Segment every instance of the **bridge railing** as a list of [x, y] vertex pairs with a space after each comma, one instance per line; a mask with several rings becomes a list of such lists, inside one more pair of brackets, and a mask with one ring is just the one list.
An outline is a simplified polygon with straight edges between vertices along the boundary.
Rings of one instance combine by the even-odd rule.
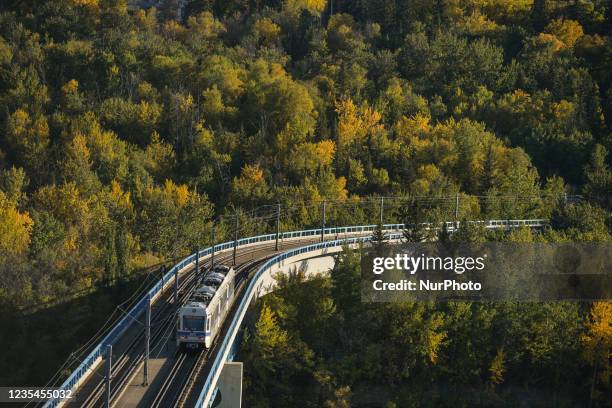
[[[368, 242], [372, 236], [363, 236], [340, 239], [312, 244], [290, 250], [271, 258], [259, 267], [253, 277], [250, 281], [233, 318], [227, 333], [216, 355], [204, 385], [195, 406], [199, 408], [207, 407], [213, 402], [216, 391], [216, 383], [225, 362], [229, 356], [242, 321], [247, 310], [253, 299], [260, 279], [264, 273], [276, 265], [289, 258], [306, 253], [322, 250], [329, 248], [335, 248], [344, 245], [351, 245]], [[387, 237], [392, 240], [397, 240], [402, 238], [402, 233], [392, 233]], [[388, 225], [395, 230], [400, 224]], [[376, 228], [376, 226], [367, 226], [367, 229], [371, 227]], [[374, 229], [368, 229], [369, 232]]]
[[[200, 259], [208, 257], [213, 253], [213, 247], [208, 247], [186, 257], [164, 274], [158, 282], [135, 304], [124, 315], [82, 361], [80, 365], [76, 368], [62, 384], [60, 388], [66, 390], [74, 390], [94, 370], [105, 354], [106, 346], [114, 343], [123, 334], [145, 309], [148, 301], [154, 301], [171, 282], [175, 275], [194, 264], [198, 255]], [[547, 220], [537, 219], [535, 220], [509, 220], [469, 221], [476, 223], [481, 223], [487, 228], [510, 228], [522, 225], [533, 227], [546, 225]], [[341, 235], [367, 233], [375, 230], [378, 225], [364, 225], [360, 226], [330, 227], [323, 228], [323, 236], [333, 235], [337, 237]], [[322, 228], [279, 233], [279, 240], [287, 240], [321, 236]], [[276, 240], [276, 234], [265, 234], [256, 236], [238, 239], [235, 244], [237, 248], [264, 242]], [[214, 245], [214, 253], [234, 249], [234, 240]], [[404, 224], [384, 224], [385, 232], [399, 231], [404, 228]], [[59, 406], [61, 402], [59, 399], [52, 399], [45, 403], [44, 408], [53, 408]], [[448, 222], [450, 231], [459, 226], [459, 222]]]

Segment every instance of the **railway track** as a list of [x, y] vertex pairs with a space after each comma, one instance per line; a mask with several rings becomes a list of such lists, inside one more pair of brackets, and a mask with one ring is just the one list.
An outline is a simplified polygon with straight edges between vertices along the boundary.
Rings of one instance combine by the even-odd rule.
[[169, 373], [162, 384], [157, 394], [151, 403], [151, 407], [172, 407], [176, 406], [176, 402], [184, 384], [188, 381], [186, 374], [191, 372], [192, 368], [196, 365], [200, 355], [204, 353], [204, 350], [199, 350], [197, 353], [180, 351], [175, 355], [175, 361]]
[[[128, 385], [137, 374], [144, 361], [144, 347], [140, 347], [144, 341], [144, 330], [138, 333], [129, 343], [127, 347], [113, 363], [111, 387], [111, 407], [117, 403]], [[167, 339], [164, 334], [168, 332], [175, 323], [175, 314], [176, 306], [168, 299], [158, 310], [152, 311], [150, 349], [153, 350], [163, 345]], [[106, 384], [103, 378], [98, 382], [84, 400], [79, 401], [78, 406], [84, 408], [97, 408], [105, 406], [105, 396]], [[195, 268], [188, 272], [179, 283], [179, 294], [178, 305], [183, 304], [187, 299], [196, 280]], [[223, 256], [215, 257], [215, 264], [231, 261], [233, 255], [229, 254]], [[248, 251], [242, 251], [241, 256], [259, 251], [263, 248], [259, 248]], [[202, 267], [210, 267], [210, 261], [202, 262]], [[179, 370], [179, 374], [184, 374], [184, 370]], [[164, 407], [169, 405], [159, 405]]]
[[[194, 390], [194, 386], [202, 369], [215, 348], [217, 336], [213, 342], [211, 348], [197, 351], [198, 352], [182, 351], [177, 352], [173, 366], [161, 386], [151, 405], [152, 408], [165, 408], [167, 407], [178, 408], [184, 407], [188, 399]], [[235, 302], [241, 294], [245, 280], [244, 275], [270, 257], [267, 255], [266, 257], [246, 262], [237, 268], [238, 278], [235, 300], [226, 318], [226, 321], [234, 309]]]
[[[111, 388], [111, 401], [115, 401], [120, 394], [124, 387], [133, 377], [134, 373], [140, 364], [144, 357], [144, 351], [138, 351], [139, 347], [144, 343], [144, 332], [142, 331], [131, 340], [126, 349], [113, 364], [111, 375], [112, 375]], [[171, 302], [165, 302], [151, 317], [151, 346], [155, 347], [162, 338], [163, 334], [170, 324], [174, 324], [174, 311], [169, 310], [177, 307]], [[105, 381], [101, 380], [94, 388], [85, 400], [81, 401], [79, 406], [85, 408], [92, 408], [104, 405]], [[195, 281], [195, 274], [190, 274], [183, 279], [179, 286], [179, 292], [182, 299], [188, 296], [188, 289]]]
[[[165, 381], [167, 390], [158, 392], [163, 396], [155, 395], [155, 406], [184, 406], [192, 397], [195, 380], [208, 359], [207, 355], [211, 352], [205, 351], [193, 356], [184, 356], [179, 367], [172, 367], [171, 378]], [[127, 340], [127, 346], [121, 348], [120, 354], [113, 361], [111, 387], [111, 407], [115, 406], [130, 383], [138, 372], [144, 361], [144, 330], [140, 330], [132, 338]], [[172, 300], [171, 294], [167, 297], [160, 307], [153, 306], [151, 318], [151, 338], [150, 349], [154, 350], [168, 340], [164, 335], [175, 322], [175, 316], [176, 306]], [[88, 408], [105, 407], [105, 399], [106, 383], [99, 366], [89, 380], [93, 385], [83, 386], [81, 390], [83, 397], [67, 405]], [[238, 254], [238, 258], [256, 257], [258, 252], [267, 255], [256, 259], [252, 258], [239, 265], [236, 281], [236, 288], [237, 298], [241, 294], [248, 277], [248, 272], [258, 264], [265, 261], [274, 251], [275, 243], [271, 243], [243, 249]], [[196, 281], [195, 267], [182, 276], [179, 280], [179, 298], [178, 305], [184, 303]], [[297, 245], [303, 245], [311, 241], [318, 241], [318, 236], [313, 238], [292, 242], [279, 242], [283, 249]], [[215, 264], [231, 263], [234, 255], [230, 252], [226, 254], [215, 256], [214, 260]], [[211, 259], [201, 262], [202, 267], [210, 266]], [[174, 403], [168, 403], [172, 400], [165, 395], [175, 395]], [[214, 343], [210, 350], [214, 349]]]

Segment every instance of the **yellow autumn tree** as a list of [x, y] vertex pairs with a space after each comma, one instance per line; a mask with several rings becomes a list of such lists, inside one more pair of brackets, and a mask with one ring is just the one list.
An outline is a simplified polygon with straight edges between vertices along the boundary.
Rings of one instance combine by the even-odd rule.
[[563, 42], [567, 47], [572, 48], [575, 44], [584, 34], [583, 28], [577, 21], [569, 19], [564, 19], [555, 19], [547, 25], [544, 31], [555, 36], [559, 40]]
[[256, 21], [253, 27], [254, 32], [264, 44], [272, 44], [276, 42], [280, 37], [281, 30], [279, 26], [273, 22], [270, 18], [264, 17]]
[[225, 32], [225, 28], [221, 22], [214, 18], [213, 14], [207, 11], [201, 13], [196, 16], [190, 16], [187, 21], [188, 32], [186, 34], [188, 42], [193, 45], [200, 44], [206, 45], [220, 34]]
[[385, 131], [384, 125], [381, 122], [382, 116], [378, 111], [366, 104], [359, 107], [349, 98], [345, 98], [336, 103], [336, 111], [338, 115], [337, 136], [337, 150], [338, 154], [337, 167], [342, 170], [346, 171], [348, 167], [349, 158], [359, 156], [359, 152], [364, 145], [365, 140], [368, 135], [382, 135]]
[[234, 202], [242, 203], [246, 207], [254, 206], [259, 202], [266, 199], [269, 195], [269, 188], [265, 180], [263, 170], [257, 165], [251, 165], [247, 164], [242, 167], [241, 176], [234, 178], [232, 185], [232, 195]]
[[30, 237], [33, 225], [33, 221], [27, 212], [19, 212], [14, 203], [11, 202], [1, 190], [0, 192], [0, 258], [4, 258], [22, 254], [26, 251], [30, 243]]
[[284, 3], [286, 9], [290, 10], [292, 12], [296, 13], [302, 10], [307, 10], [314, 14], [323, 12], [327, 4], [327, 0], [286, 0]]
[[600, 384], [607, 387], [610, 383], [610, 374], [611, 372], [610, 359], [612, 347], [612, 302], [603, 302], [593, 302], [589, 317], [586, 323], [586, 332], [581, 336], [581, 340], [584, 350], [584, 356], [587, 361], [594, 366], [594, 386]]
[[90, 219], [88, 204], [81, 196], [77, 185], [73, 182], [68, 182], [61, 185], [51, 185], [40, 188], [34, 195], [34, 201], [36, 209], [50, 212], [57, 219], [63, 221], [65, 225], [82, 225], [87, 224]]
[[287, 167], [293, 170], [301, 176], [313, 175], [318, 169], [329, 167], [332, 163], [335, 151], [335, 143], [330, 140], [326, 140], [316, 143], [307, 142], [296, 146], [290, 156], [291, 162], [287, 163]]
[[84, 135], [78, 133], [73, 139], [65, 148], [65, 157], [62, 164], [63, 175], [65, 180], [75, 182], [81, 193], [88, 195], [97, 191], [101, 186], [96, 174], [92, 170], [91, 154]]
[[46, 118], [42, 116], [31, 116], [26, 110], [18, 109], [8, 117], [5, 139], [9, 147], [15, 154], [19, 155], [21, 163], [28, 170], [32, 170], [35, 174], [40, 171], [47, 158], [47, 149], [50, 143], [49, 132], [49, 127]]

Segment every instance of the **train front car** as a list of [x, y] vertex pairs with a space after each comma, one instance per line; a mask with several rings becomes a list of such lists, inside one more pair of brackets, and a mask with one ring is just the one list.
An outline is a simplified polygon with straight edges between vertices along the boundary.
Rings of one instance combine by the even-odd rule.
[[191, 348], [199, 348], [202, 344], [206, 345], [206, 339], [207, 333], [206, 329], [207, 323], [207, 317], [206, 306], [204, 303], [190, 300], [188, 303], [179, 310], [177, 325], [177, 346]]
[[218, 265], [209, 270], [199, 281], [186, 304], [180, 308], [178, 316], [176, 341], [178, 347], [195, 348], [203, 347], [210, 348], [215, 335], [219, 329], [233, 300], [234, 294], [234, 269], [226, 266]]

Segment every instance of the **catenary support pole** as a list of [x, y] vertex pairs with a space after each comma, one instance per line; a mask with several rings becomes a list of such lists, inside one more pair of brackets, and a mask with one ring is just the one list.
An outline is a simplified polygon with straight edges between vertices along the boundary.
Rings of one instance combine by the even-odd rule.
[[234, 233], [233, 252], [233, 264], [235, 267], [236, 263], [236, 257], [237, 245], [238, 235], [239, 221], [238, 214], [236, 211], [235, 216], [235, 228]]
[[175, 268], [174, 279], [174, 305], [178, 307], [178, 270], [179, 269]]
[[[178, 302], [178, 269], [175, 269], [174, 278], [174, 302], [175, 310], [178, 310], [179, 307]], [[176, 338], [176, 328], [177, 330], [176, 326], [175, 328], [172, 332], [172, 339], [175, 340]], [[173, 324], [176, 324], [176, 320], [175, 318], [175, 323]]]
[[107, 345], [106, 350], [106, 375], [105, 379], [106, 383], [106, 396], [105, 407], [110, 408], [111, 386], [112, 361], [112, 345]]
[[146, 312], [145, 321], [145, 345], [144, 368], [144, 372], [143, 385], [148, 385], [148, 375], [149, 363], [150, 341], [150, 336], [151, 314], [151, 300], [149, 295], [147, 298]]
[[458, 221], [459, 215], [459, 193], [456, 194], [455, 211], [455, 221]]
[[[159, 273], [160, 271], [160, 279], [162, 282], [162, 286], [161, 290], [163, 294], [164, 287], [164, 283], [165, 283], [163, 280], [166, 273], [166, 267], [165, 265], [161, 265], [160, 268]], [[174, 260], [173, 258], [173, 262], [174, 264]]]
[[326, 201], [324, 200], [322, 204], [322, 218], [321, 237], [321, 242], [325, 241], [324, 240], [324, 236], [326, 223]]
[[212, 249], [211, 252], [211, 260], [210, 264], [211, 266], [211, 270], [214, 266], [214, 262], [215, 248], [215, 229], [214, 222], [212, 223], [211, 232]]
[[275, 251], [278, 251], [279, 247], [278, 243], [279, 243], [280, 223], [280, 218], [281, 206], [279, 202], [277, 205], [276, 224], [276, 234], [275, 247]]
[[196, 251], [195, 268], [196, 276], [199, 276], [200, 272], [199, 257], [199, 246], [198, 248], [197, 246]]
[[379, 221], [380, 225], [383, 225], [384, 207], [384, 197], [381, 197], [380, 206], [380, 219]]

